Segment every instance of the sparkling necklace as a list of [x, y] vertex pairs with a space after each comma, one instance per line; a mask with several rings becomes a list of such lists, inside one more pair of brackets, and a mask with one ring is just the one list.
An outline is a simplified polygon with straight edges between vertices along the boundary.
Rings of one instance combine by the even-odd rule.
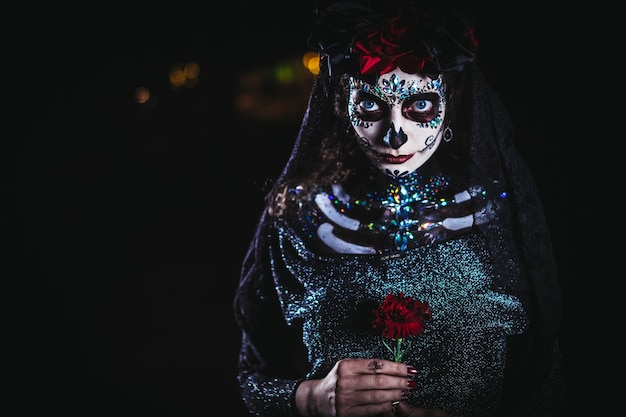
[[362, 227], [374, 232], [383, 232], [390, 235], [396, 250], [405, 251], [411, 242], [415, 243], [415, 237], [413, 231], [424, 231], [434, 227], [438, 224], [425, 221], [419, 218], [419, 211], [425, 207], [436, 209], [444, 207], [454, 201], [438, 197], [441, 191], [447, 188], [450, 184], [450, 178], [442, 175], [434, 175], [426, 178], [414, 173], [405, 177], [389, 179], [384, 191], [367, 191], [362, 194], [357, 192], [352, 202], [344, 203], [335, 198], [332, 204], [345, 206], [336, 208], [339, 210], [350, 210], [350, 205], [357, 206], [362, 208], [383, 209], [386, 214], [380, 223], [371, 222], [362, 225]]

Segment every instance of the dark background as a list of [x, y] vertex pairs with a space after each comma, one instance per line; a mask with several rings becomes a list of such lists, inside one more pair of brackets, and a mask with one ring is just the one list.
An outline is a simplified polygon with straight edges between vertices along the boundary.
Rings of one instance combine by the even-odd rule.
[[[42, 408], [66, 416], [152, 415], [156, 416], [244, 415], [236, 390], [235, 372], [239, 334], [232, 317], [232, 302], [240, 265], [262, 206], [263, 184], [274, 177], [285, 163], [301, 117], [262, 121], [237, 112], [238, 77], [307, 51], [306, 40], [311, 23], [309, 2], [268, 3], [242, 2], [206, 13], [183, 5], [180, 10], [79, 10], [79, 20], [55, 7], [24, 19], [20, 32], [6, 38], [5, 62], [11, 78], [4, 84], [16, 95], [15, 133], [4, 139], [2, 219], [8, 242], [5, 278], [12, 361], [16, 371], [9, 379], [24, 416]], [[567, 90], [566, 81], [548, 70], [564, 66], [566, 50], [562, 40], [567, 24], [554, 14], [537, 13], [539, 1], [518, 5], [475, 5], [479, 24], [480, 56], [486, 75], [508, 107], [517, 130], [518, 145], [536, 177], [542, 195], [560, 269], [565, 305], [563, 347], [572, 409], [584, 410], [574, 381], [575, 358], [583, 349], [577, 340], [573, 304], [578, 289], [572, 275], [581, 253], [574, 244], [577, 208], [568, 206], [573, 173], [567, 151], [566, 118], [555, 113], [553, 101]], [[198, 61], [202, 71], [197, 87], [182, 91], [169, 88], [166, 75], [173, 62]], [[133, 90], [139, 85], [149, 86], [157, 100], [148, 110], [133, 102]]]

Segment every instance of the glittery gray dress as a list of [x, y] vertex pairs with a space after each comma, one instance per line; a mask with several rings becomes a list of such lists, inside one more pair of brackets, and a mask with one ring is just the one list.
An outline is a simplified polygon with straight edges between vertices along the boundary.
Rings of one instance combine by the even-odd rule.
[[[379, 196], [389, 195], [390, 190], [404, 190], [405, 201], [398, 201], [398, 193], [387, 200], [394, 202], [392, 212], [396, 214], [410, 206], [431, 206], [433, 201], [442, 202], [442, 178], [428, 180], [439, 183], [435, 193], [424, 187], [410, 187], [412, 182], [424, 181], [420, 177], [402, 181], [393, 181], [379, 194], [348, 196], [343, 188], [321, 192], [308, 203], [299, 202], [300, 209], [294, 217], [284, 216], [273, 221], [267, 232], [271, 237], [267, 250], [267, 274], [252, 288], [261, 304], [270, 303], [277, 309], [265, 318], [258, 316], [251, 320], [278, 320], [279, 325], [260, 344], [267, 343], [271, 352], [290, 364], [300, 354], [302, 378], [323, 378], [341, 358], [392, 358], [382, 343], [381, 335], [372, 329], [373, 311], [389, 293], [401, 293], [430, 303], [433, 315], [423, 334], [413, 337], [412, 346], [403, 361], [418, 369], [418, 387], [412, 391], [408, 401], [426, 408], [439, 408], [456, 417], [497, 416], [507, 359], [507, 338], [524, 332], [528, 320], [523, 304], [513, 290], [518, 287], [519, 270], [511, 269], [507, 278], [495, 275], [492, 257], [484, 238], [469, 227], [452, 235], [440, 234], [423, 244], [417, 237], [421, 231], [443, 223], [442, 219], [425, 222], [416, 217], [424, 210], [407, 210], [400, 220], [397, 215], [389, 216], [389, 203]], [[267, 363], [252, 364], [258, 359], [260, 346], [248, 339], [250, 350], [243, 349], [242, 362], [263, 372], [243, 372], [240, 377], [248, 407], [259, 415], [293, 415], [292, 396], [298, 378], [271, 378]], [[471, 213], [472, 223], [488, 220], [492, 199], [462, 203], [449, 199], [447, 205], [462, 204], [464, 209], [451, 212], [457, 215]], [[329, 225], [334, 236], [341, 236], [341, 242], [358, 242], [363, 245], [338, 246], [345, 251], [364, 252], [353, 248], [378, 247], [375, 253], [338, 253], [321, 243], [319, 231]], [[372, 221], [372, 212], [380, 214], [379, 222], [349, 223], [360, 216]], [[535, 397], [532, 406], [549, 407]], [[300, 335], [301, 340], [284, 337], [292, 334]], [[516, 415], [544, 415], [520, 412]], [[361, 207], [354, 207], [353, 201], [361, 202]], [[264, 289], [270, 289], [271, 294], [263, 294]], [[398, 236], [410, 236], [404, 241]]]
[[317, 378], [325, 376], [338, 359], [350, 357], [380, 357], [391, 359], [390, 354], [382, 347], [381, 338], [372, 332], [373, 309], [390, 293], [404, 293], [430, 303], [433, 317], [424, 334], [414, 338], [412, 348], [404, 358], [405, 362], [419, 369], [419, 388], [412, 391], [410, 402], [429, 408], [441, 408], [456, 416], [490, 415], [499, 397], [505, 363], [506, 336], [524, 331], [525, 318], [522, 306], [516, 297], [493, 287], [489, 256], [480, 237], [472, 235], [436, 245], [412, 249], [398, 256], [357, 255], [334, 258], [313, 255], [291, 230], [281, 230], [280, 248], [284, 265], [293, 275], [276, 283], [287, 324], [302, 322], [304, 343], [307, 347], [312, 368], [306, 377]]

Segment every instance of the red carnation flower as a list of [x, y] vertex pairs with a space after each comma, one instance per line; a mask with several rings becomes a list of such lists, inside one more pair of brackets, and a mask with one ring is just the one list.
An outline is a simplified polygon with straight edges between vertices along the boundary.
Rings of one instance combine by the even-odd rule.
[[[416, 336], [424, 332], [426, 327], [426, 321], [430, 320], [432, 316], [431, 309], [427, 302], [417, 300], [400, 292], [398, 295], [388, 294], [383, 302], [378, 308], [373, 311], [376, 317], [372, 323], [373, 329], [382, 329], [382, 336], [388, 339], [395, 340], [396, 344], [393, 348], [383, 339], [383, 343], [386, 347], [393, 355], [396, 362], [401, 362], [404, 354], [411, 346], [412, 341], [406, 339], [411, 336]], [[405, 341], [406, 346], [402, 346]]]

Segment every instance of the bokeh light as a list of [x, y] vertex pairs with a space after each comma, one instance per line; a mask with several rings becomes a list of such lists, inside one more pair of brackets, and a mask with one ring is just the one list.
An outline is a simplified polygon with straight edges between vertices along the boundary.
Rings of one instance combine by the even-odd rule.
[[307, 68], [311, 73], [315, 75], [319, 74], [320, 68], [320, 61], [319, 54], [315, 52], [308, 52], [303, 55], [302, 62], [305, 68]]

